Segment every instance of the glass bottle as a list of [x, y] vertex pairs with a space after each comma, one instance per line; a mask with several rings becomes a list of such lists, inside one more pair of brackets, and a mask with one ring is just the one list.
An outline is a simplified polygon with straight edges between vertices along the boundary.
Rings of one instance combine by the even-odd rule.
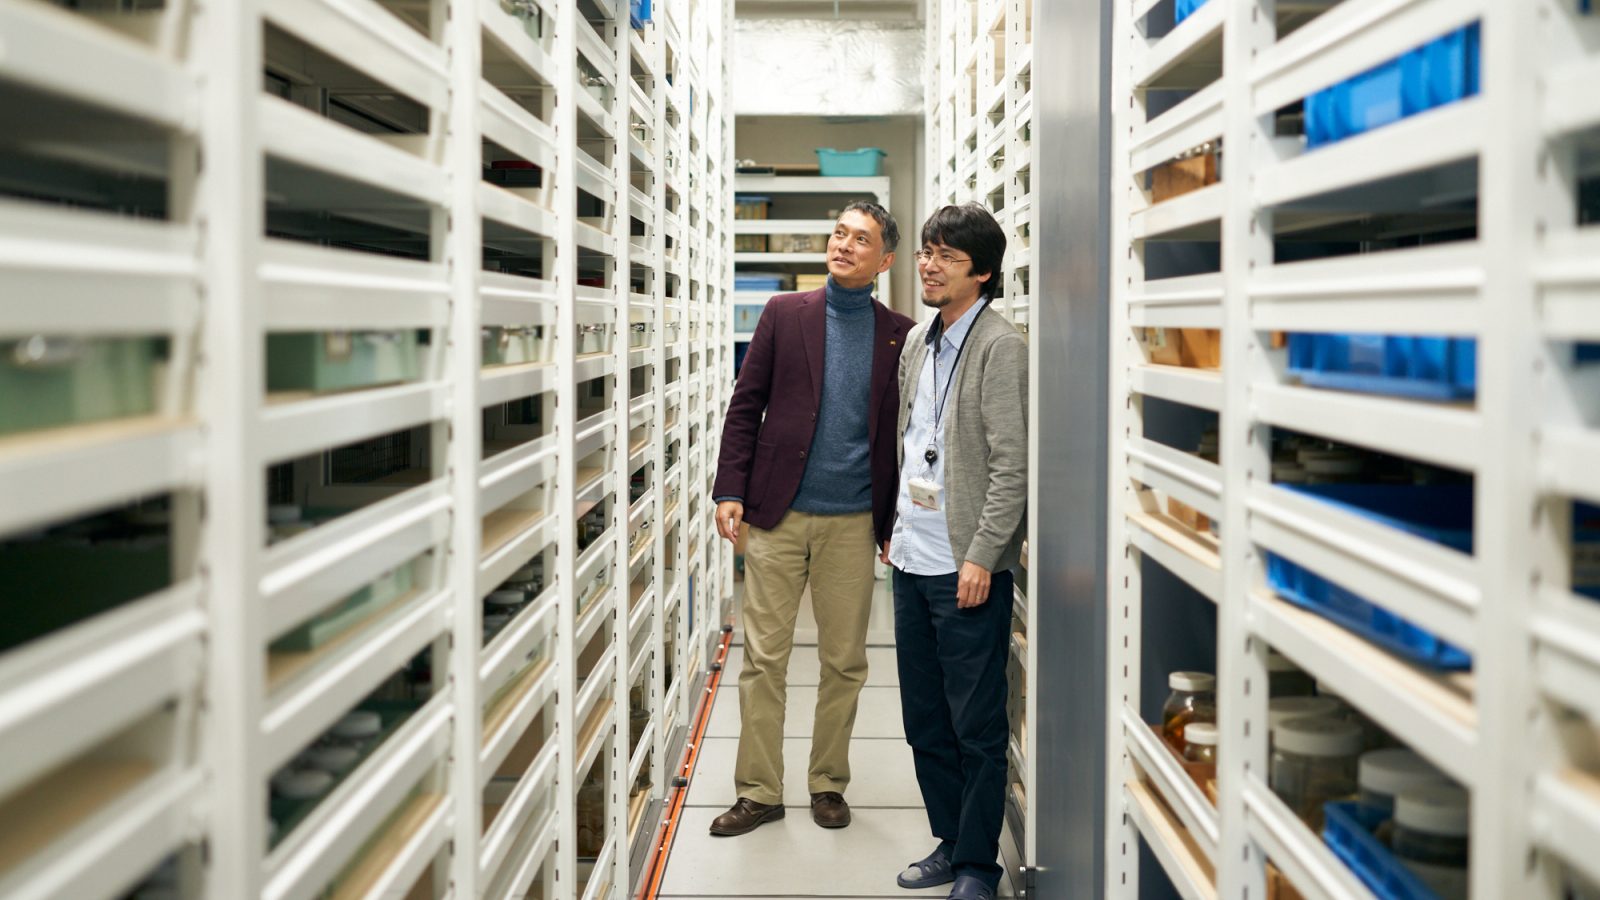
[[1272, 789], [1299, 818], [1315, 832], [1320, 833], [1324, 818], [1324, 806], [1327, 802], [1350, 798], [1357, 793], [1357, 766], [1362, 747], [1362, 730], [1353, 723], [1333, 718], [1298, 718], [1281, 722], [1275, 730], [1269, 772]]
[[1443, 900], [1465, 900], [1468, 894], [1470, 802], [1467, 792], [1457, 785], [1429, 785], [1409, 789], [1396, 797], [1393, 842], [1394, 855]]
[[1185, 727], [1183, 737], [1185, 741], [1184, 760], [1190, 763], [1213, 765], [1217, 763], [1218, 728], [1214, 723], [1193, 721]]
[[1181, 754], [1185, 748], [1184, 729], [1191, 722], [1216, 722], [1215, 676], [1211, 673], [1180, 671], [1169, 674], [1169, 687], [1171, 691], [1163, 706], [1162, 715], [1162, 734], [1169, 744]]

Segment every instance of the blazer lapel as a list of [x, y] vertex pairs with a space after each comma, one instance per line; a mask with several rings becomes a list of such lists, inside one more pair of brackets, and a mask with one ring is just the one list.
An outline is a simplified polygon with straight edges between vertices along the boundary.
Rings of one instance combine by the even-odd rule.
[[874, 356], [870, 392], [869, 417], [869, 446], [877, 444], [881, 406], [890, 384], [898, 378], [898, 362], [904, 336], [898, 332], [893, 318], [886, 306], [879, 302], [875, 302]]
[[826, 303], [825, 289], [812, 292], [800, 307], [801, 331], [813, 389], [813, 408], [820, 411], [820, 405], [823, 381], [826, 329]]

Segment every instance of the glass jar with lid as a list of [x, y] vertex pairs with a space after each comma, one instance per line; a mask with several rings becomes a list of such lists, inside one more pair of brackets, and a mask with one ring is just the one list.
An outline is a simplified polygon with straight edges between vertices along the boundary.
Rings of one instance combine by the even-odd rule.
[[1316, 682], [1310, 675], [1299, 668], [1292, 660], [1275, 651], [1269, 650], [1266, 662], [1269, 685], [1269, 697], [1310, 696], [1315, 694]]
[[485, 599], [485, 612], [489, 615], [502, 615], [508, 618], [513, 617], [525, 607], [527, 600], [524, 591], [503, 587], [490, 593]]
[[521, 567], [508, 578], [501, 589], [520, 592], [524, 598], [524, 603], [531, 602], [542, 592], [542, 579], [538, 570], [531, 563]]
[[1411, 788], [1396, 796], [1393, 842], [1395, 856], [1444, 900], [1465, 900], [1468, 893], [1470, 803], [1468, 793], [1459, 786], [1435, 784]]
[[1393, 816], [1396, 796], [1414, 789], [1434, 785], [1448, 785], [1452, 782], [1444, 773], [1413, 751], [1403, 748], [1387, 748], [1363, 753], [1359, 759], [1358, 772], [1359, 802], [1377, 814], [1388, 817]]
[[1274, 733], [1280, 724], [1289, 720], [1303, 718], [1339, 718], [1341, 707], [1339, 703], [1331, 698], [1321, 697], [1288, 696], [1270, 698], [1268, 704], [1268, 731], [1269, 747], [1271, 747]]
[[1272, 789], [1296, 815], [1315, 832], [1321, 832], [1324, 815], [1323, 809], [1326, 802], [1351, 798], [1357, 793], [1358, 758], [1362, 750], [1362, 732], [1356, 724], [1335, 718], [1296, 718], [1281, 722], [1275, 729], [1269, 774]]
[[1200, 764], [1215, 765], [1217, 761], [1217, 748], [1219, 737], [1218, 727], [1215, 723], [1194, 721], [1186, 726], [1183, 733], [1185, 744], [1183, 755], [1186, 762]]
[[1216, 677], [1210, 673], [1187, 671], [1180, 671], [1169, 674], [1169, 686], [1171, 692], [1164, 703], [1162, 713], [1162, 734], [1166, 741], [1180, 753], [1185, 750], [1184, 731], [1189, 722], [1203, 722], [1216, 723]]

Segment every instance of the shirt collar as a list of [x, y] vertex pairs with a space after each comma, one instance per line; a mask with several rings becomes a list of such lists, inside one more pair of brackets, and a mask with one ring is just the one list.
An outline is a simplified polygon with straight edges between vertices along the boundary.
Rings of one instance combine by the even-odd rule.
[[978, 316], [990, 302], [989, 298], [982, 297], [953, 325], [947, 330], [943, 329], [942, 318], [936, 315], [934, 323], [925, 336], [925, 342], [930, 346], [934, 346], [937, 353], [941, 348], [938, 343], [941, 337], [952, 344], [958, 350], [964, 342]]

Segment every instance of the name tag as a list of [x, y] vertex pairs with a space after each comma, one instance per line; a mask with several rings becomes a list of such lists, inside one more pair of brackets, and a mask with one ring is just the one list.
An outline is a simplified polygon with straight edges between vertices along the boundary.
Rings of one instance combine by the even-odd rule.
[[942, 492], [942, 486], [928, 479], [919, 477], [910, 479], [908, 483], [909, 492], [915, 506], [933, 511], [941, 510]]

